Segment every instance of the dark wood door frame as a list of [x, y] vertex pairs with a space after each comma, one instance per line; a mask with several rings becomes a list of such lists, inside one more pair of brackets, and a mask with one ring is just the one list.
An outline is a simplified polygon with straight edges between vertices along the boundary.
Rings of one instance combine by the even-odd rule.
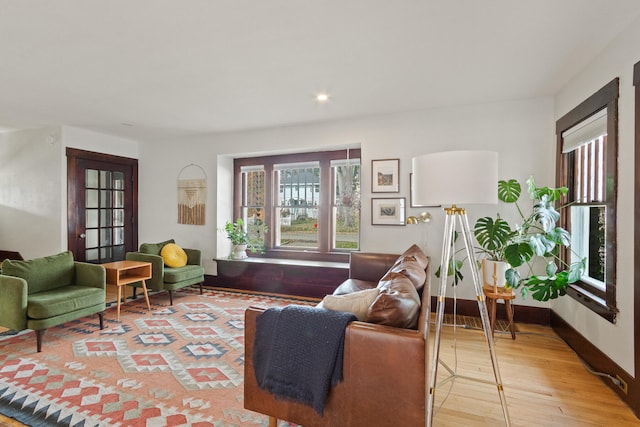
[[66, 148], [67, 164], [67, 219], [68, 249], [75, 253], [77, 245], [77, 237], [85, 231], [79, 229], [79, 221], [76, 207], [79, 202], [76, 196], [78, 188], [75, 178], [69, 178], [77, 175], [78, 161], [83, 160], [96, 161], [117, 164], [131, 167], [132, 171], [132, 189], [133, 193], [132, 212], [133, 219], [131, 240], [131, 251], [138, 247], [138, 228], [137, 224], [138, 214], [138, 160], [130, 158], [71, 148]]

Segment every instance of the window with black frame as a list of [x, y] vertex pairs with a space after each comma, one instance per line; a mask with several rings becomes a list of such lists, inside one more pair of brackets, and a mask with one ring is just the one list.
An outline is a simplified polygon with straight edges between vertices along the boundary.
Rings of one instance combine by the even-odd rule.
[[562, 217], [564, 227], [572, 232], [571, 248], [560, 255], [568, 263], [586, 259], [586, 267], [582, 278], [568, 289], [568, 294], [608, 320], [615, 322], [616, 314], [616, 281], [615, 273], [616, 251], [617, 146], [617, 115], [618, 79], [615, 79], [586, 100], [559, 120], [556, 125], [558, 144], [558, 184], [569, 189], [567, 196], [560, 201], [568, 206], [570, 214]]

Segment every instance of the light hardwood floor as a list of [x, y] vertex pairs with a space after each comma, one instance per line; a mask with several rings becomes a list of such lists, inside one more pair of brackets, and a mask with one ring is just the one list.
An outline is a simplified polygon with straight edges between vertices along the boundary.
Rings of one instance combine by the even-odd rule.
[[[596, 376], [590, 373], [571, 349], [548, 327], [518, 324], [519, 331], [516, 340], [512, 340], [510, 334], [496, 334], [495, 348], [512, 426], [640, 426], [640, 422], [626, 404]], [[449, 374], [441, 365], [438, 369], [438, 385], [435, 396], [434, 426], [505, 426], [503, 414], [496, 386], [458, 378], [451, 382], [441, 383]], [[490, 358], [482, 331], [444, 326], [440, 350], [440, 358], [452, 369], [457, 365], [456, 374], [493, 381], [493, 374]]]
[[[536, 325], [518, 324], [519, 332], [516, 340], [511, 340], [510, 334], [496, 334], [495, 346], [512, 426], [563, 426], [640, 426], [640, 422], [626, 405], [599, 378], [588, 372], [573, 351], [549, 328]], [[495, 386], [459, 378], [438, 387], [436, 391], [434, 426], [502, 426], [504, 422], [501, 405]], [[451, 326], [443, 326], [440, 356], [450, 367], [454, 369], [457, 353], [457, 374], [493, 381], [493, 373], [482, 331], [457, 327], [455, 331]], [[22, 424], [0, 416], [0, 426], [16, 427]], [[438, 373], [439, 381], [449, 376], [441, 366]]]

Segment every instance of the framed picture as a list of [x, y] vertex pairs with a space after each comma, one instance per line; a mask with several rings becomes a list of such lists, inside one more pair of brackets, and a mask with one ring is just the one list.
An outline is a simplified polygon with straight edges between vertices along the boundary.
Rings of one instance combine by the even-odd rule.
[[421, 205], [414, 203], [413, 198], [413, 177], [412, 179], [413, 174], [411, 172], [409, 175], [410, 192], [409, 196], [410, 202], [410, 207], [413, 208], [434, 207], [438, 207], [441, 205]]
[[383, 159], [381, 160], [372, 160], [372, 193], [395, 192], [399, 192], [399, 159]]
[[405, 225], [405, 197], [401, 198], [372, 198], [372, 225]]

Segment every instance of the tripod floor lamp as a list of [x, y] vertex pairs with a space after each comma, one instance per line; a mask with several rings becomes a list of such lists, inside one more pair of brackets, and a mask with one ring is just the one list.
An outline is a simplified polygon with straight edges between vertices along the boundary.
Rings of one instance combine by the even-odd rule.
[[[510, 425], [508, 410], [498, 366], [487, 308], [473, 247], [473, 242], [466, 211], [458, 205], [479, 204], [497, 204], [498, 160], [498, 153], [487, 151], [451, 151], [422, 155], [412, 159], [413, 186], [412, 190], [412, 199], [416, 205], [427, 206], [440, 205], [444, 207], [445, 220], [440, 271], [440, 285], [437, 300], [435, 333], [433, 350], [429, 372], [426, 408], [426, 426], [432, 426], [438, 366], [441, 362], [451, 375], [450, 379], [461, 377], [451, 370], [439, 357], [440, 343], [444, 314], [446, 289], [449, 270], [449, 266], [457, 223], [460, 225], [467, 256], [468, 256], [485, 338], [488, 348], [493, 369], [495, 382], [500, 400], [506, 425]], [[428, 355], [428, 340], [425, 340], [425, 350]], [[479, 379], [464, 377], [468, 379], [486, 382]]]

